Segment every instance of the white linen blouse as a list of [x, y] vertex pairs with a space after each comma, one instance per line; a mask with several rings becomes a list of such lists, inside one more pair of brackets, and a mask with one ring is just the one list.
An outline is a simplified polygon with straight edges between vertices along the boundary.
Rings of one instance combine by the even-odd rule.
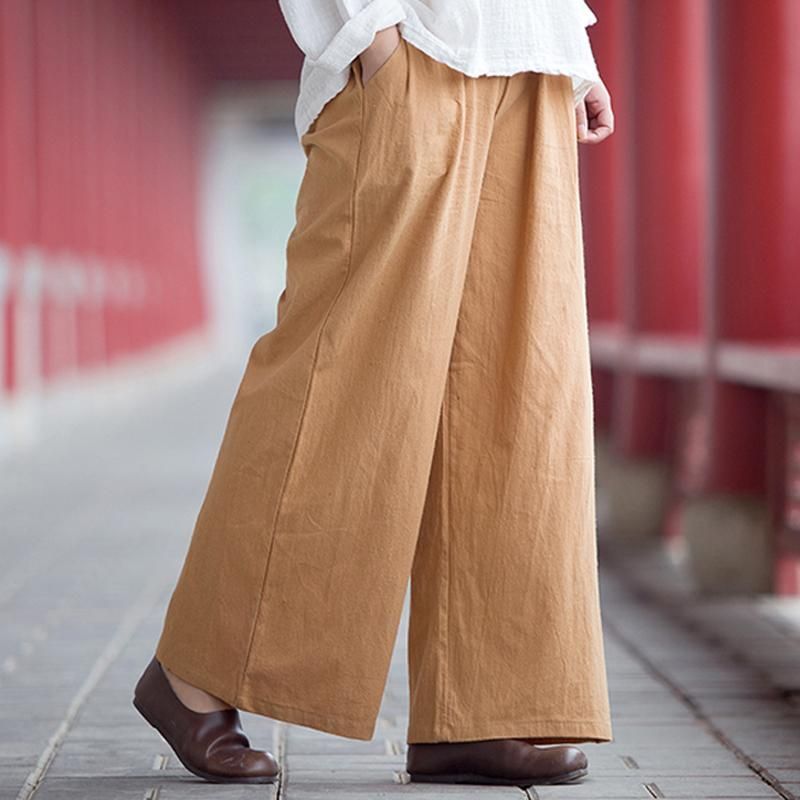
[[352, 61], [371, 44], [377, 31], [396, 24], [402, 37], [430, 56], [472, 77], [483, 75], [507, 75], [526, 70], [571, 76], [576, 105], [581, 102], [594, 83], [600, 80], [586, 28], [598, 20], [584, 0], [278, 0], [292, 37], [304, 54], [294, 118], [297, 137], [301, 138], [327, 102], [346, 86]]

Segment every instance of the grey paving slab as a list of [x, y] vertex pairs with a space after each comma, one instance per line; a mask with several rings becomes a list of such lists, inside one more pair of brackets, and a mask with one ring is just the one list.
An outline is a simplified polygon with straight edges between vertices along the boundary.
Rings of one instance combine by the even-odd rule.
[[116, 800], [181, 800], [212, 800], [221, 796], [228, 800], [262, 800], [273, 798], [275, 790], [265, 786], [245, 786], [225, 787], [224, 791], [217, 786], [200, 780], [185, 778], [177, 778], [147, 785], [137, 778], [105, 777], [93, 778], [52, 778], [35, 795], [36, 799], [53, 800], [87, 800], [91, 798], [112, 798]]
[[524, 798], [525, 794], [518, 789], [486, 786], [458, 786], [452, 785], [431, 787], [425, 784], [420, 784], [362, 785], [336, 780], [336, 783], [316, 782], [307, 782], [300, 786], [294, 786], [289, 782], [288, 790], [289, 796], [296, 800], [315, 800], [320, 797], [329, 800], [350, 800], [350, 798], [399, 798], [403, 797], [426, 798], [448, 797], [454, 800], [464, 800], [473, 798], [483, 800], [509, 800], [509, 798]]
[[700, 776], [683, 777], [667, 776], [659, 776], [655, 782], [666, 797], [685, 798], [751, 798], [755, 797], [774, 798], [775, 794], [774, 790], [754, 776], [728, 777], [716, 777], [712, 778]]
[[[134, 681], [150, 657], [213, 462], [240, 370], [233, 367], [153, 401], [120, 419], [110, 418], [0, 466], [0, 542], [7, 556], [0, 564], [0, 800], [15, 800], [31, 772], [40, 779], [34, 800], [201, 799], [277, 798], [284, 799], [415, 797], [626, 800], [630, 798], [793, 798], [799, 784], [796, 725], [800, 708], [782, 695], [769, 676], [791, 669], [795, 645], [792, 607], [721, 602], [699, 606], [687, 617], [673, 613], [679, 593], [665, 585], [658, 602], [645, 602], [613, 564], [602, 563], [601, 586], [615, 741], [605, 744], [583, 744], [592, 768], [587, 779], [571, 785], [533, 788], [409, 784], [405, 768], [407, 712], [406, 605], [373, 741], [351, 740], [249, 714], [242, 715], [252, 742], [281, 756], [286, 778], [280, 787], [219, 786], [200, 781], [183, 769], [160, 736], [142, 721], [129, 702]], [[775, 650], [758, 665], [733, 656], [728, 642], [745, 617], [752, 625], [750, 643]], [[781, 784], [772, 787], [753, 770], [752, 758]], [[43, 754], [49, 757], [47, 769], [36, 775], [35, 766]]]

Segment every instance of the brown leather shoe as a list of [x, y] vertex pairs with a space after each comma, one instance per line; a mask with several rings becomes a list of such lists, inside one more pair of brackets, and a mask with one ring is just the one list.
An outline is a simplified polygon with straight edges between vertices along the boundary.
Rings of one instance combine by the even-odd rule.
[[208, 781], [219, 783], [270, 783], [275, 781], [280, 771], [276, 760], [269, 752], [250, 749], [249, 742], [242, 729], [238, 710], [233, 708], [205, 713], [195, 712], [183, 704], [176, 695], [159, 662], [153, 657], [135, 687], [133, 704], [142, 715], [165, 739], [183, 765], [194, 774]]
[[412, 782], [497, 784], [525, 787], [535, 784], [557, 784], [576, 780], [588, 774], [588, 760], [584, 752], [577, 747], [563, 745], [548, 747], [537, 746], [518, 739], [494, 739], [468, 742], [410, 743], [407, 748], [406, 769]]

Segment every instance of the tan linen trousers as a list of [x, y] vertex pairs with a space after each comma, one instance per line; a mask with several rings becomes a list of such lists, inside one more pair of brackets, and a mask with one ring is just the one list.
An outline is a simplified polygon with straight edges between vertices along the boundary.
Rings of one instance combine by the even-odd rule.
[[373, 738], [409, 579], [411, 583], [408, 653], [410, 688], [408, 743], [522, 737], [551, 741], [609, 741], [611, 734], [599, 601], [595, 531], [593, 420], [573, 98], [570, 78], [533, 72], [471, 78], [403, 41], [365, 85], [356, 59], [346, 87], [327, 103], [301, 141], [307, 159], [287, 248], [286, 287], [278, 302], [278, 325], [255, 342], [239, 386], [181, 575], [173, 593], [156, 655], [175, 674], [244, 710], [359, 740]]

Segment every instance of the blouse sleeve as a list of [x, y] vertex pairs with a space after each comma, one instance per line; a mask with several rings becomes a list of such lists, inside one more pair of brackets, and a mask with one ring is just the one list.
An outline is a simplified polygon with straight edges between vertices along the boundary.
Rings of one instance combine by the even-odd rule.
[[597, 18], [590, 6], [584, 0], [580, 0], [582, 21], [585, 26], [590, 26], [598, 22]]
[[597, 18], [593, 11], [584, 0], [577, 0], [579, 8], [580, 21], [584, 29], [584, 34], [586, 38], [587, 60], [590, 64], [592, 77], [580, 76], [572, 76], [574, 104], [577, 106], [583, 102], [586, 96], [595, 84], [601, 80], [588, 36], [585, 30], [588, 27], [597, 23]]
[[406, 10], [399, 0], [279, 0], [279, 5], [291, 34], [299, 48], [303, 51], [311, 65], [316, 65], [335, 73], [343, 71], [362, 52], [371, 44], [377, 31], [391, 26], [406, 18]]

